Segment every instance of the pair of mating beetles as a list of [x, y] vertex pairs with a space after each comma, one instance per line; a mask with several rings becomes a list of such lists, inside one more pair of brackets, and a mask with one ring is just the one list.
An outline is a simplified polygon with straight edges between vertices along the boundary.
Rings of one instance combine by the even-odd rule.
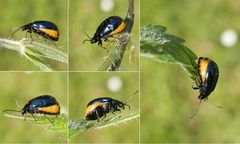
[[[86, 120], [97, 120], [99, 121], [101, 117], [105, 118], [107, 113], [111, 112], [113, 113], [117, 111], [120, 111], [120, 107], [121, 109], [125, 109], [125, 106], [128, 106], [130, 110], [130, 106], [118, 100], [113, 99], [109, 97], [105, 97], [101, 98], [97, 98], [89, 102], [86, 109], [86, 116], [85, 114]], [[49, 120], [46, 116], [47, 115], [59, 115], [60, 113], [60, 106], [56, 99], [53, 97], [49, 95], [43, 95], [32, 99], [23, 107], [21, 111], [17, 111], [17, 112], [21, 112], [22, 115], [24, 115], [28, 113], [30, 113], [35, 120], [34, 113], [38, 113], [43, 114], [53, 125], [53, 122]], [[17, 110], [4, 110], [4, 112], [9, 111], [15, 111]]]
[[[102, 47], [102, 40], [103, 38], [106, 42], [110, 36], [111, 37], [116, 34], [123, 32], [126, 28], [127, 25], [126, 24], [123, 19], [118, 16], [111, 16], [104, 20], [98, 27], [93, 37], [85, 40], [83, 41], [90, 41], [91, 44], [98, 42], [98, 45]], [[54, 23], [47, 21], [36, 21], [22, 26], [16, 30], [11, 34], [10, 38], [12, 37], [14, 33], [21, 29], [23, 31], [27, 30], [27, 33], [30, 33], [30, 37], [32, 38], [31, 34], [32, 32], [36, 34], [37, 35], [41, 35], [43, 38], [48, 39], [52, 41], [58, 41], [59, 37], [59, 32], [58, 28]]]

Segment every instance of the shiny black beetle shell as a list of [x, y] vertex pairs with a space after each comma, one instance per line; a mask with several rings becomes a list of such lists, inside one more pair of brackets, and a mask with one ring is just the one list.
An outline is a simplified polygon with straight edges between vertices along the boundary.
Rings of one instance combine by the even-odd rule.
[[49, 95], [42, 95], [32, 99], [22, 108], [21, 113], [23, 115], [27, 113], [34, 114], [34, 113], [38, 113], [52, 115], [56, 115], [60, 114], [60, 107], [56, 99], [53, 97]]
[[126, 27], [126, 24], [122, 18], [118, 16], [112, 16], [110, 17], [109, 17], [102, 22], [98, 27], [94, 35], [91, 39], [91, 41], [90, 39], [91, 44], [98, 42], [98, 45], [101, 46], [102, 46], [102, 40], [103, 38], [106, 42], [107, 40], [107, 39], [115, 34], [117, 34], [124, 31]]
[[117, 111], [121, 111], [120, 108], [123, 109], [125, 109], [125, 106], [128, 106], [130, 109], [130, 106], [120, 101], [113, 99], [109, 97], [103, 97], [101, 98], [97, 98], [91, 101], [87, 104], [87, 107], [85, 113], [86, 120], [98, 120], [99, 122], [99, 118], [103, 117], [105, 118], [107, 113], [111, 112], [113, 113]]
[[26, 31], [25, 30], [31, 35], [32, 32], [36, 34], [40, 35], [45, 38], [53, 41], [58, 41], [59, 37], [59, 30], [57, 26], [53, 23], [49, 21], [35, 21], [33, 22], [22, 26], [14, 32], [12, 34], [10, 37], [12, 37], [13, 34], [20, 29], [22, 29], [22, 31]]
[[208, 58], [202, 57], [201, 56], [198, 60], [198, 71], [200, 78], [200, 83], [199, 90], [200, 94], [198, 98], [201, 100], [206, 99], [214, 90], [216, 86], [218, 80], [219, 74], [219, 70], [217, 64], [215, 62]]

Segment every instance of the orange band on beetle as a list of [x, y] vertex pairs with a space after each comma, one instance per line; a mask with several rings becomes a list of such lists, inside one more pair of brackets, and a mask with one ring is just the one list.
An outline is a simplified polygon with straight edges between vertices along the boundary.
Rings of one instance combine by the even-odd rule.
[[86, 116], [87, 116], [89, 112], [96, 108], [96, 107], [104, 105], [104, 103], [102, 103], [98, 102], [100, 103], [95, 103], [91, 105], [90, 105], [86, 108], [85, 115]]
[[54, 38], [54, 39], [58, 40], [59, 34], [59, 32], [55, 30], [47, 29], [41, 29], [41, 31], [45, 33], [50, 37]]
[[204, 58], [202, 59], [200, 59], [199, 69], [200, 73], [200, 76], [203, 83], [205, 82], [207, 69], [208, 67], [208, 59]]
[[123, 20], [122, 22], [118, 27], [118, 28], [113, 31], [112, 31], [110, 35], [118, 34], [119, 33], [125, 30], [126, 26], [125, 22]]
[[55, 104], [56, 105], [53, 105], [45, 107], [39, 107], [38, 110], [41, 111], [46, 112], [44, 113], [55, 114], [59, 114], [60, 113], [60, 109], [59, 105]]

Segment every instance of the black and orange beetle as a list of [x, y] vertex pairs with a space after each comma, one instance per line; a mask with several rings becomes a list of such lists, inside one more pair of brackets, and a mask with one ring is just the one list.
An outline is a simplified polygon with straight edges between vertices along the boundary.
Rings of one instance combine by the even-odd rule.
[[22, 115], [24, 115], [28, 113], [30, 113], [33, 117], [36, 120], [33, 114], [36, 113], [38, 113], [43, 114], [53, 125], [53, 122], [48, 119], [45, 115], [45, 114], [50, 115], [59, 115], [60, 113], [60, 106], [55, 98], [49, 95], [43, 95], [39, 96], [30, 100], [22, 109], [21, 111], [11, 110], [4, 110], [4, 112], [8, 111], [12, 111], [21, 112]]
[[89, 39], [84, 40], [83, 43], [86, 41], [90, 41], [91, 44], [98, 42], [98, 44], [101, 48], [102, 46], [102, 39], [104, 39], [104, 41], [107, 41], [109, 37], [111, 37], [116, 34], [118, 34], [122, 32], [126, 29], [127, 25], [126, 24], [122, 18], [118, 16], [110, 16], [101, 23], [98, 27], [93, 37], [91, 39], [88, 35]]
[[216, 86], [218, 80], [219, 74], [219, 70], [217, 64], [212, 60], [208, 58], [204, 57], [200, 57], [198, 60], [198, 74], [197, 74], [200, 80], [200, 82], [199, 86], [195, 87], [192, 88], [197, 89], [199, 89], [200, 96], [199, 94], [198, 98], [200, 101], [196, 111], [191, 117], [192, 118], [197, 112], [202, 101], [202, 100], [206, 100], [208, 97], [214, 90]]
[[101, 98], [97, 98], [91, 101], [87, 104], [87, 107], [85, 112], [85, 116], [86, 120], [97, 120], [99, 121], [102, 116], [103, 118], [101, 119], [104, 119], [105, 118], [107, 113], [112, 112], [113, 114], [117, 111], [121, 112], [120, 108], [124, 110], [126, 105], [130, 110], [130, 106], [125, 103], [122, 102], [118, 100], [110, 98], [111, 97], [103, 97]]
[[34, 21], [34, 22], [24, 25], [19, 28], [12, 33], [9, 39], [19, 30], [21, 29], [23, 31], [27, 30], [27, 33], [30, 33], [30, 37], [32, 38], [31, 34], [32, 32], [36, 34], [41, 35], [43, 38], [48, 39], [52, 41], [58, 41], [59, 37], [59, 30], [57, 26], [53, 23], [48, 21]]

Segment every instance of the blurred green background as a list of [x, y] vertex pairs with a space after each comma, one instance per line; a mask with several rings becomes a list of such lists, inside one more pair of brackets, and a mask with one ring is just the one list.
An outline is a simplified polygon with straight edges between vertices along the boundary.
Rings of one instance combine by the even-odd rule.
[[19, 110], [15, 101], [17, 98], [18, 103], [21, 108], [30, 100], [40, 95], [48, 94], [54, 96], [57, 100], [61, 107], [61, 113], [67, 113], [67, 97], [68, 93], [67, 88], [67, 77], [66, 73], [51, 73], [33, 72], [35, 73], [29, 72], [12, 72], [8, 73], [4, 72], [1, 72], [0, 77], [1, 81], [0, 86], [1, 95], [0, 108], [1, 113], [0, 120], [1, 125], [0, 134], [0, 142], [3, 143], [49, 143], [58, 142], [56, 143], [66, 142], [66, 140], [59, 138], [63, 136], [63, 133], [57, 133], [48, 129], [48, 125], [37, 125], [31, 123], [27, 120], [25, 121], [21, 119], [17, 119], [5, 117], [2, 111], [8, 109]]
[[[179, 65], [175, 65], [159, 63], [146, 58], [141, 57], [141, 142], [214, 142], [218, 143], [223, 142], [239, 143], [240, 139], [239, 135], [240, 131], [240, 113], [238, 112], [240, 97], [239, 80], [240, 82], [240, 72], [239, 42], [234, 46], [230, 48], [224, 47], [220, 42], [220, 36], [223, 31], [230, 28], [235, 30], [239, 35], [240, 25], [240, 13], [239, 15], [240, 0], [231, 1], [227, 0], [203, 0], [199, 1], [193, 0], [151, 0], [141, 0], [141, 26], [149, 24], [155, 24], [162, 25], [168, 28], [167, 32], [181, 37], [186, 40], [185, 45], [198, 55], [211, 58], [218, 64], [220, 75], [215, 91], [209, 97], [208, 102], [203, 102], [197, 115], [192, 119], [189, 118], [195, 110], [199, 102], [197, 98], [199, 93], [191, 88], [192, 84], [192, 80], [188, 77], [187, 73], [183, 71]], [[224, 106], [224, 108], [220, 109], [209, 104]]]
[[[70, 95], [69, 93], [69, 120], [81, 120], [85, 119], [85, 110], [88, 103], [92, 100], [99, 97], [109, 97], [125, 102], [132, 96], [131, 100], [128, 103], [131, 108], [130, 110], [126, 109], [121, 112], [121, 115], [127, 114], [139, 110], [139, 93], [132, 95], [135, 91], [139, 89], [139, 73], [135, 72], [127, 73], [117, 73], [95, 72], [87, 72], [81, 73], [71, 72], [69, 78], [70, 81], [69, 86]], [[111, 126], [106, 128], [88, 131], [82, 133], [70, 139], [70, 142], [75, 143], [135, 143], [139, 142], [139, 119], [135, 119], [115, 126]], [[109, 81], [116, 82], [111, 84], [111, 86], [116, 86], [115, 92], [111, 87], [108, 86]], [[110, 112], [107, 116], [111, 115]], [[107, 119], [108, 117], [104, 118]]]
[[[26, 24], [33, 22], [33, 21], [44, 20], [50, 21], [54, 23], [58, 26], [60, 33], [59, 39], [56, 43], [56, 45], [60, 46], [64, 51], [68, 51], [67, 46], [68, 46], [67, 42], [68, 36], [67, 29], [68, 17], [67, 12], [68, 4], [68, 0], [23, 0], [25, 1], [19, 0], [0, 0], [0, 10], [1, 8], [0, 16], [1, 20], [0, 33], [0, 38], [8, 38], [14, 30]], [[0, 58], [0, 70], [9, 70], [13, 71], [18, 70], [16, 71], [30, 70], [39, 71], [39, 68], [34, 65], [29, 61], [25, 58], [21, 56], [17, 52], [10, 50], [0, 48], [1, 57]], [[67, 65], [63, 63], [59, 63], [59, 62], [47, 59], [41, 59], [45, 62], [51, 66], [55, 70], [67, 70]], [[25, 37], [26, 31], [19, 30], [13, 37], [14, 39], [19, 40]], [[39, 40], [45, 40], [38, 36]], [[35, 38], [35, 33], [31, 35]], [[53, 44], [51, 42], [47, 41], [49, 44]]]
[[[70, 63], [70, 70], [79, 71], [96, 71], [102, 62], [103, 62], [105, 55], [106, 57], [111, 50], [111, 45], [108, 49], [108, 52], [100, 47], [96, 44], [90, 44], [90, 42], [85, 42], [84, 45], [82, 41], [89, 38], [83, 33], [85, 32], [92, 37], [96, 31], [101, 22], [110, 16], [116, 15], [125, 18], [128, 6], [128, 0], [71, 0], [70, 3]], [[125, 71], [139, 71], [139, 0], [135, 0], [135, 19], [132, 31], [132, 36], [131, 43], [127, 47], [120, 69], [120, 70]], [[107, 12], [102, 10], [105, 9], [100, 6], [103, 1], [109, 1], [113, 2], [113, 6], [111, 10]], [[132, 55], [132, 60], [130, 64], [129, 57], [131, 53], [129, 50], [132, 44], [135, 48], [134, 52]], [[103, 46], [110, 44], [103, 41]], [[104, 5], [106, 6], [110, 4], [109, 3]]]

